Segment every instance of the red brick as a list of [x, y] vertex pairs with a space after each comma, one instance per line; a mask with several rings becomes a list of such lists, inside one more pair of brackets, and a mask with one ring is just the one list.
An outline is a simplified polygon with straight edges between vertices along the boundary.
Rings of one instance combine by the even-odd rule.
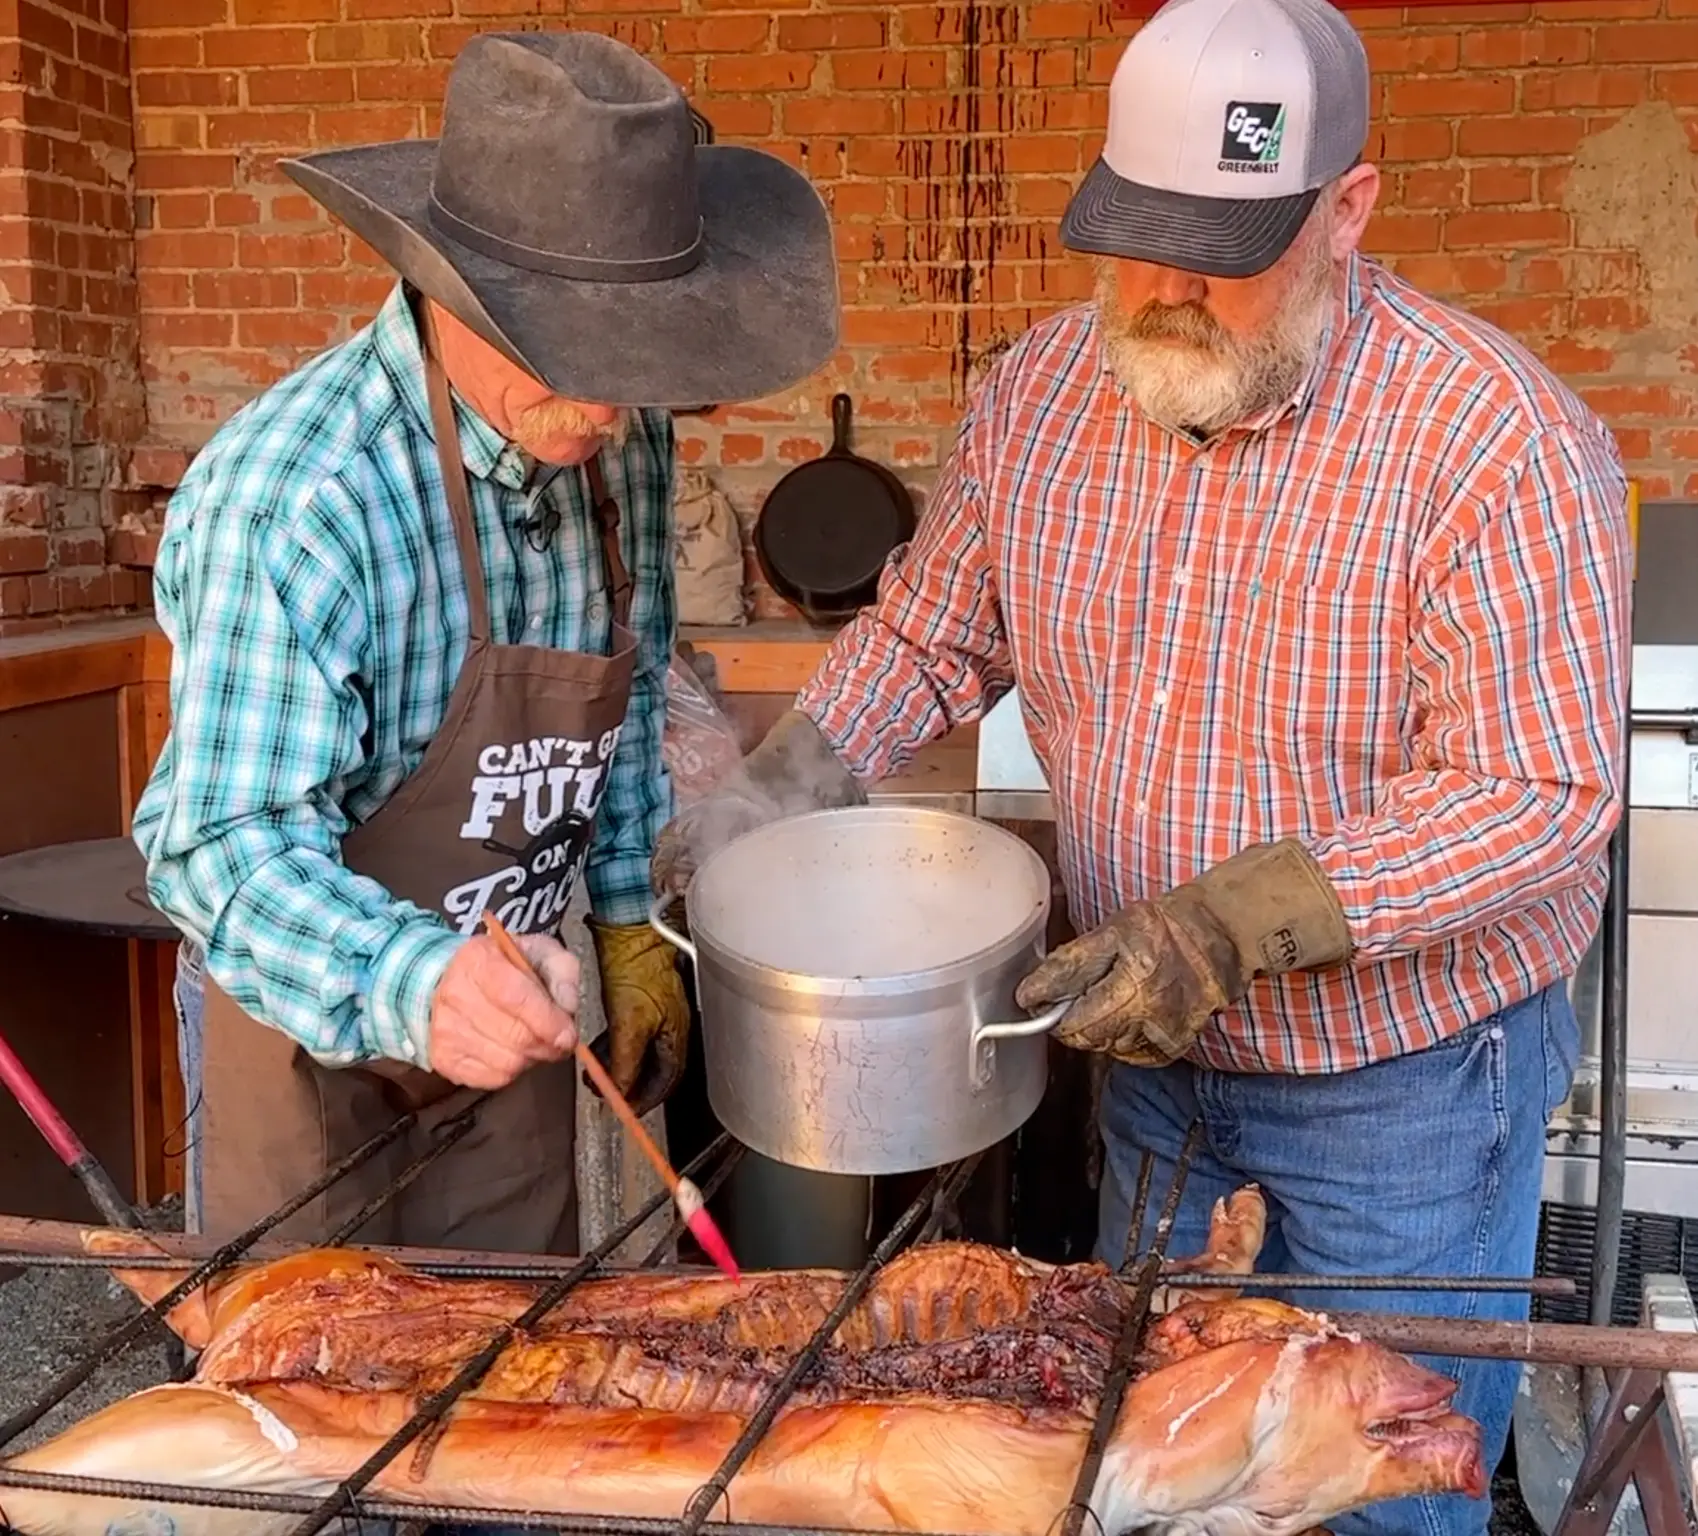
[[323, 109], [313, 113], [311, 141], [320, 146], [373, 143], [415, 137], [419, 129], [419, 112], [417, 107], [374, 106], [339, 109]]
[[707, 61], [706, 81], [709, 90], [732, 92], [797, 91], [811, 88], [818, 68], [818, 60], [811, 54], [755, 54], [744, 56], [715, 57]]
[[1458, 75], [1449, 77], [1397, 79], [1387, 82], [1387, 113], [1394, 118], [1425, 117], [1464, 117], [1512, 111], [1515, 103], [1515, 79], [1506, 75]]
[[785, 16], [778, 18], [777, 43], [781, 49], [801, 51], [882, 48], [886, 42], [886, 25], [883, 16], [866, 12]]
[[237, 337], [239, 344], [245, 347], [294, 347], [321, 348], [329, 343], [339, 326], [334, 317], [306, 312], [254, 312], [240, 314], [237, 319]]
[[727, 433], [720, 439], [720, 458], [722, 463], [728, 465], [761, 463], [764, 459], [766, 451], [764, 439], [758, 435], [742, 433]]
[[267, 25], [332, 21], [337, 20], [340, 0], [233, 0], [234, 18], [238, 25], [258, 24]]
[[1534, 188], [1534, 171], [1525, 165], [1476, 165], [1468, 171], [1468, 202], [1478, 206], [1519, 203], [1532, 200]]
[[839, 97], [786, 99], [781, 106], [781, 118], [785, 132], [805, 138], [817, 134], [871, 135], [891, 132], [895, 125], [895, 110], [892, 102], [885, 99]]
[[1547, 112], [1583, 107], [1632, 107], [1645, 98], [1649, 83], [1649, 71], [1642, 69], [1617, 68], [1607, 70], [1577, 69], [1526, 72], [1521, 78], [1521, 106], [1524, 111]]
[[1504, 210], [1460, 213], [1447, 218], [1445, 232], [1446, 247], [1453, 249], [1488, 247], [1532, 246], [1558, 247], [1566, 243], [1570, 234], [1568, 215], [1552, 210]]
[[765, 45], [774, 22], [765, 14], [755, 15], [728, 15], [698, 18], [666, 19], [662, 24], [662, 42], [667, 53], [673, 55], [697, 53], [731, 53], [753, 51]]
[[164, 73], [142, 73], [135, 76], [134, 86], [137, 105], [143, 107], [170, 106], [226, 106], [235, 104], [240, 100], [237, 78], [234, 74], [193, 71], [172, 71]]
[[311, 120], [305, 112], [278, 111], [274, 112], [245, 112], [210, 115], [207, 120], [207, 143], [210, 148], [242, 148], [257, 145], [280, 145], [303, 148], [308, 142]]
[[1693, 21], [1631, 22], [1600, 27], [1597, 32], [1595, 55], [1599, 63], [1636, 62], [1665, 63], [1698, 57], [1698, 20]]
[[389, 102], [415, 100], [440, 101], [444, 94], [450, 66], [445, 63], [377, 65], [358, 66], [354, 72], [354, 94], [359, 100], [367, 102]]
[[1464, 156], [1540, 156], [1572, 153], [1585, 136], [1585, 122], [1576, 116], [1551, 114], [1464, 120], [1458, 127], [1458, 152]]
[[272, 269], [281, 268], [310, 269], [336, 264], [343, 256], [342, 235], [335, 230], [316, 234], [286, 235], [241, 235], [238, 249], [240, 263], [244, 268]]
[[407, 61], [420, 57], [423, 50], [423, 28], [415, 22], [353, 24], [316, 28], [312, 34], [313, 57], [320, 62], [349, 62], [375, 60]]
[[306, 64], [309, 60], [312, 33], [308, 28], [247, 27], [206, 33], [203, 41], [207, 62], [213, 65], [240, 66], [259, 64]]
[[354, 73], [349, 69], [316, 67], [304, 69], [269, 68], [252, 72], [248, 78], [248, 97], [251, 105], [264, 106], [352, 102], [354, 95]]
[[234, 271], [196, 274], [193, 280], [193, 303], [201, 309], [287, 308], [299, 302], [298, 280], [294, 273], [269, 271]]
[[181, 187], [228, 187], [234, 185], [235, 157], [231, 155], [193, 154], [179, 152], [155, 153], [137, 154], [135, 166], [136, 185], [139, 191]]
[[1585, 63], [1591, 58], [1592, 30], [1584, 26], [1521, 29], [1482, 29], [1465, 34], [1462, 44], [1462, 61], [1465, 67], [1492, 69], [1518, 68], [1534, 65], [1568, 65]]
[[47, 571], [51, 558], [51, 548], [48, 537], [44, 532], [22, 529], [0, 529], [0, 576], [18, 576]]

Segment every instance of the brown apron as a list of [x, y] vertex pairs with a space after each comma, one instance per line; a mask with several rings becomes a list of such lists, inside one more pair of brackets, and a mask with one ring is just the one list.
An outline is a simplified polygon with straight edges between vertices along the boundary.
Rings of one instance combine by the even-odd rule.
[[[555, 933], [581, 871], [628, 703], [637, 647], [628, 625], [631, 583], [617, 544], [618, 511], [593, 460], [586, 466], [614, 605], [610, 656], [492, 643], [483, 570], [448, 385], [424, 314], [419, 316], [435, 442], [470, 600], [470, 642], [442, 723], [418, 768], [372, 818], [343, 840], [344, 863], [401, 899], [442, 915], [462, 934], [471, 934], [486, 906], [514, 933]], [[432, 1073], [395, 1061], [328, 1069], [279, 1031], [250, 1018], [207, 974], [204, 982], [202, 1225], [208, 1236], [224, 1239], [265, 1216], [411, 1107], [421, 1111], [412, 1130], [291, 1217], [274, 1235], [321, 1242], [432, 1144], [434, 1130], [477, 1096]], [[561, 1254], [576, 1252], [575, 1063], [570, 1059], [532, 1068], [484, 1104], [473, 1128], [358, 1230], [358, 1241]]]

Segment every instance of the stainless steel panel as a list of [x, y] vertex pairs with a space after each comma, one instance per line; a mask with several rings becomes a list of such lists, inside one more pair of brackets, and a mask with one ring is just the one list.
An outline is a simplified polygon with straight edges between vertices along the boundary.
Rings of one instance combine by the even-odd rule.
[[[1678, 810], [1636, 808], [1629, 812], [1629, 908], [1632, 913], [1698, 916], [1698, 813]], [[1698, 949], [1693, 950], [1693, 963], [1698, 967]]]

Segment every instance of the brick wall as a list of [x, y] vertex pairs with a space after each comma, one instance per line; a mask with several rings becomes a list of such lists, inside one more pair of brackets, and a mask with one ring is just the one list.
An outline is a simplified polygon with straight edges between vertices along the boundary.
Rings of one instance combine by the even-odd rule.
[[147, 597], [134, 572], [109, 562], [108, 537], [124, 526], [132, 495], [124, 488], [128, 456], [143, 424], [131, 227], [132, 154], [125, 0], [15, 0], [0, 12], [0, 412], [0, 634], [56, 625], [61, 614], [87, 615], [131, 606]]
[[[1110, 70], [1134, 24], [1111, 21], [1106, 0], [570, 0], [570, 24], [609, 31], [654, 57], [688, 88], [725, 140], [766, 145], [810, 170], [836, 211], [845, 307], [843, 352], [820, 377], [781, 397], [685, 424], [685, 457], [715, 467], [747, 517], [778, 472], [822, 448], [830, 393], [846, 388], [856, 403], [856, 446], [896, 464], [923, 487], [982, 363], [1031, 321], [1086, 294], [1084, 268], [1055, 247], [1055, 218], [1098, 143]], [[1698, 4], [1693, 0], [1551, 0], [1547, 3], [1353, 11], [1377, 69], [1373, 155], [1388, 179], [1368, 246], [1432, 291], [1461, 300], [1534, 345], [1610, 419], [1649, 495], [1698, 494], [1698, 345], [1698, 182]], [[475, 29], [561, 25], [569, 0], [131, 0], [143, 352], [152, 436], [194, 446], [251, 393], [365, 320], [388, 286], [386, 273], [275, 173], [276, 155], [305, 147], [432, 132], [449, 60]]]

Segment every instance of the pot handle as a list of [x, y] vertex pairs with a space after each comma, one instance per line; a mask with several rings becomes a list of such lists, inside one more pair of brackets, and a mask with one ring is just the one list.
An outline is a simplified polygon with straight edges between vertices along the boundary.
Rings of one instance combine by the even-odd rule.
[[675, 947], [684, 953], [694, 964], [697, 960], [697, 951], [693, 942], [672, 928], [664, 921], [662, 914], [672, 898], [662, 896], [652, 900], [649, 909], [649, 925]]
[[1058, 1023], [1075, 1001], [1067, 999], [1051, 1007], [1040, 1015], [1015, 1022], [975, 1025], [970, 1036], [969, 1059], [969, 1076], [974, 1089], [980, 1089], [987, 1085], [994, 1074], [995, 1062], [994, 1041], [998, 1039], [1028, 1037], [1049, 1032]]

